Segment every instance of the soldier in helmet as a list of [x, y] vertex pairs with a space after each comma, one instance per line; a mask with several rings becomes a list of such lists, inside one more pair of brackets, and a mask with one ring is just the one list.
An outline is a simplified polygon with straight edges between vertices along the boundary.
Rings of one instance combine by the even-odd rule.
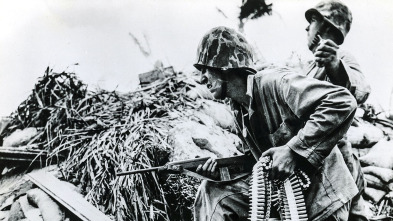
[[344, 42], [344, 40], [350, 29], [352, 21], [352, 13], [345, 4], [337, 0], [329, 0], [320, 2], [313, 8], [306, 11], [305, 16], [309, 24], [306, 29], [308, 34], [307, 39], [309, 49], [313, 52], [315, 59], [308, 67], [306, 71], [306, 75], [320, 80], [328, 81], [334, 84], [342, 86], [346, 88], [352, 93], [359, 104], [364, 103], [367, 99], [370, 92], [370, 87], [365, 80], [359, 65], [353, 56], [348, 52], [344, 50], [340, 50], [339, 46]]
[[[313, 52], [315, 59], [307, 68], [305, 74], [310, 77], [330, 82], [347, 88], [355, 98], [358, 104], [364, 103], [368, 98], [370, 91], [370, 86], [366, 81], [358, 63], [348, 51], [341, 50], [339, 46], [343, 43], [350, 29], [352, 21], [352, 14], [348, 7], [340, 1], [336, 0], [321, 1], [313, 8], [306, 11], [305, 16], [309, 24], [306, 29], [308, 36], [308, 47]], [[360, 192], [352, 201], [350, 212], [350, 220], [367, 220], [364, 211], [364, 201], [362, 197], [365, 186], [362, 172], [359, 161], [352, 152], [351, 144], [344, 139], [339, 141], [338, 146], [352, 175], [356, 182]]]
[[[252, 50], [245, 38], [232, 29], [224, 27], [218, 27], [211, 30], [203, 37], [197, 52], [197, 60], [195, 67], [202, 72], [202, 79], [216, 99], [228, 98], [236, 117], [236, 121], [240, 131], [239, 135], [247, 146], [249, 152], [258, 160], [263, 156], [270, 156], [273, 162], [270, 177], [274, 180], [285, 180], [297, 167], [307, 172], [311, 180], [311, 186], [305, 194], [305, 199], [309, 220], [347, 220], [350, 200], [358, 193], [357, 187], [336, 144], [346, 132], [352, 122], [356, 106], [356, 101], [347, 89], [325, 82], [294, 73], [286, 69], [277, 69], [271, 70], [266, 73], [256, 73], [253, 68], [253, 55]], [[198, 191], [195, 202], [195, 220], [247, 220], [249, 208], [248, 202], [249, 177], [227, 183], [218, 183], [207, 181], [203, 181]], [[208, 160], [205, 164], [198, 167], [197, 172], [207, 176], [215, 176], [217, 172], [217, 166], [214, 160]]]

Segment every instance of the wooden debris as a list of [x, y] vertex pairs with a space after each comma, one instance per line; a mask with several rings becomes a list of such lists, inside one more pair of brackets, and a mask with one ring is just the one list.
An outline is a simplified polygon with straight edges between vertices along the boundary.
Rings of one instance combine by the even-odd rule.
[[158, 80], [162, 80], [173, 75], [174, 75], [174, 70], [172, 66], [164, 68], [160, 69], [156, 69], [145, 73], [138, 74], [141, 86], [144, 86]]
[[50, 174], [43, 171], [38, 171], [27, 175], [32, 182], [33, 182], [46, 193], [50, 196], [56, 201], [67, 209], [79, 218], [84, 221], [93, 221], [97, 220], [104, 221], [110, 221], [111, 219], [91, 204], [85, 200], [82, 196], [73, 191], [67, 186], [59, 180]]
[[31, 146], [26, 146], [22, 147], [0, 147], [0, 164], [9, 166], [10, 164], [27, 163], [31, 163], [33, 162], [45, 164], [45, 163], [47, 156], [47, 151], [34, 148]]

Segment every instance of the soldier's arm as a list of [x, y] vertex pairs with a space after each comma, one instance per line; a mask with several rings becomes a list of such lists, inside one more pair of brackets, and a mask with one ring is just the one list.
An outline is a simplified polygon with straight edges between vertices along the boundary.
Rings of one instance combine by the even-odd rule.
[[283, 77], [280, 82], [280, 96], [296, 116], [306, 120], [303, 128], [299, 130], [298, 134], [287, 143], [288, 147], [299, 155], [303, 157], [316, 168], [320, 167], [323, 163], [324, 159], [328, 156], [337, 142], [347, 131], [353, 119], [354, 113], [357, 105], [355, 100], [348, 90], [342, 87], [336, 86], [326, 82], [293, 74], [288, 74]]
[[343, 50], [339, 50], [339, 66], [335, 69], [326, 69], [329, 78], [333, 84], [339, 85], [344, 87], [348, 89], [355, 98], [358, 104], [364, 103], [367, 99], [371, 91], [370, 86], [367, 82], [358, 62], [356, 60], [351, 54]]

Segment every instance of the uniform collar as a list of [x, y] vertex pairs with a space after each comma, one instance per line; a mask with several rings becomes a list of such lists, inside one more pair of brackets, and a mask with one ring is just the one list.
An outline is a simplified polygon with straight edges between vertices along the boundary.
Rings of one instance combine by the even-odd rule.
[[247, 82], [247, 89], [246, 94], [249, 98], [249, 105], [248, 109], [249, 117], [250, 119], [253, 114], [254, 114], [254, 109], [252, 107], [253, 99], [253, 95], [254, 79], [255, 75], [248, 75]]
[[248, 75], [247, 82], [247, 88], [246, 95], [247, 95], [251, 98], [254, 96], [252, 94], [253, 90], [253, 84], [255, 75]]

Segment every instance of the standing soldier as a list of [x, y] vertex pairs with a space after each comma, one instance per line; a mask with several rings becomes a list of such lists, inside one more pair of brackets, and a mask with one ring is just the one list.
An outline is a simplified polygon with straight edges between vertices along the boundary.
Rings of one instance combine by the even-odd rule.
[[[321, 1], [313, 8], [306, 11], [305, 16], [310, 25], [306, 29], [308, 36], [308, 46], [315, 56], [315, 60], [310, 64], [306, 70], [306, 75], [320, 80], [327, 81], [346, 88], [350, 91], [355, 98], [358, 104], [364, 103], [367, 99], [370, 92], [370, 87], [367, 83], [361, 70], [360, 66], [351, 54], [346, 51], [340, 49], [339, 47], [343, 42], [350, 29], [352, 21], [352, 14], [346, 5], [337, 0]], [[344, 157], [345, 161], [355, 180], [360, 191], [360, 193], [352, 200], [350, 212], [350, 220], [367, 220], [364, 211], [364, 201], [362, 197], [365, 186], [360, 164], [358, 160], [352, 151], [351, 144], [345, 140], [341, 140], [338, 145]]]
[[[352, 95], [345, 88], [296, 74], [286, 69], [276, 69], [263, 74], [259, 73], [255, 74], [253, 67], [252, 50], [245, 38], [235, 31], [225, 27], [219, 27], [211, 30], [203, 38], [198, 48], [196, 68], [202, 72], [202, 79], [216, 99], [222, 99], [229, 98], [239, 126], [240, 136], [255, 159], [259, 160], [261, 156], [270, 156], [272, 159], [271, 180], [285, 180], [297, 168], [304, 170], [310, 175], [311, 185], [305, 194], [305, 199], [309, 220], [347, 220], [350, 201], [358, 194], [358, 190], [349, 170], [346, 166], [342, 155], [336, 145], [346, 132], [351, 124], [356, 108], [356, 102]], [[249, 177], [228, 183], [215, 183], [204, 180], [198, 191], [195, 203], [195, 221], [216, 220], [247, 220], [249, 208], [248, 201]], [[214, 160], [209, 160], [196, 171], [204, 175], [215, 175], [217, 168]]]
[[348, 52], [340, 49], [339, 47], [343, 42], [350, 29], [352, 21], [352, 15], [348, 7], [341, 2], [336, 0], [322, 1], [314, 7], [306, 11], [305, 16], [309, 24], [306, 30], [308, 34], [308, 46], [315, 56], [315, 60], [310, 64], [306, 70], [306, 75], [317, 79], [327, 81], [346, 88], [353, 94], [358, 104], [364, 103], [367, 99], [370, 92], [370, 87], [367, 83], [361, 70], [360, 66], [352, 55]]

